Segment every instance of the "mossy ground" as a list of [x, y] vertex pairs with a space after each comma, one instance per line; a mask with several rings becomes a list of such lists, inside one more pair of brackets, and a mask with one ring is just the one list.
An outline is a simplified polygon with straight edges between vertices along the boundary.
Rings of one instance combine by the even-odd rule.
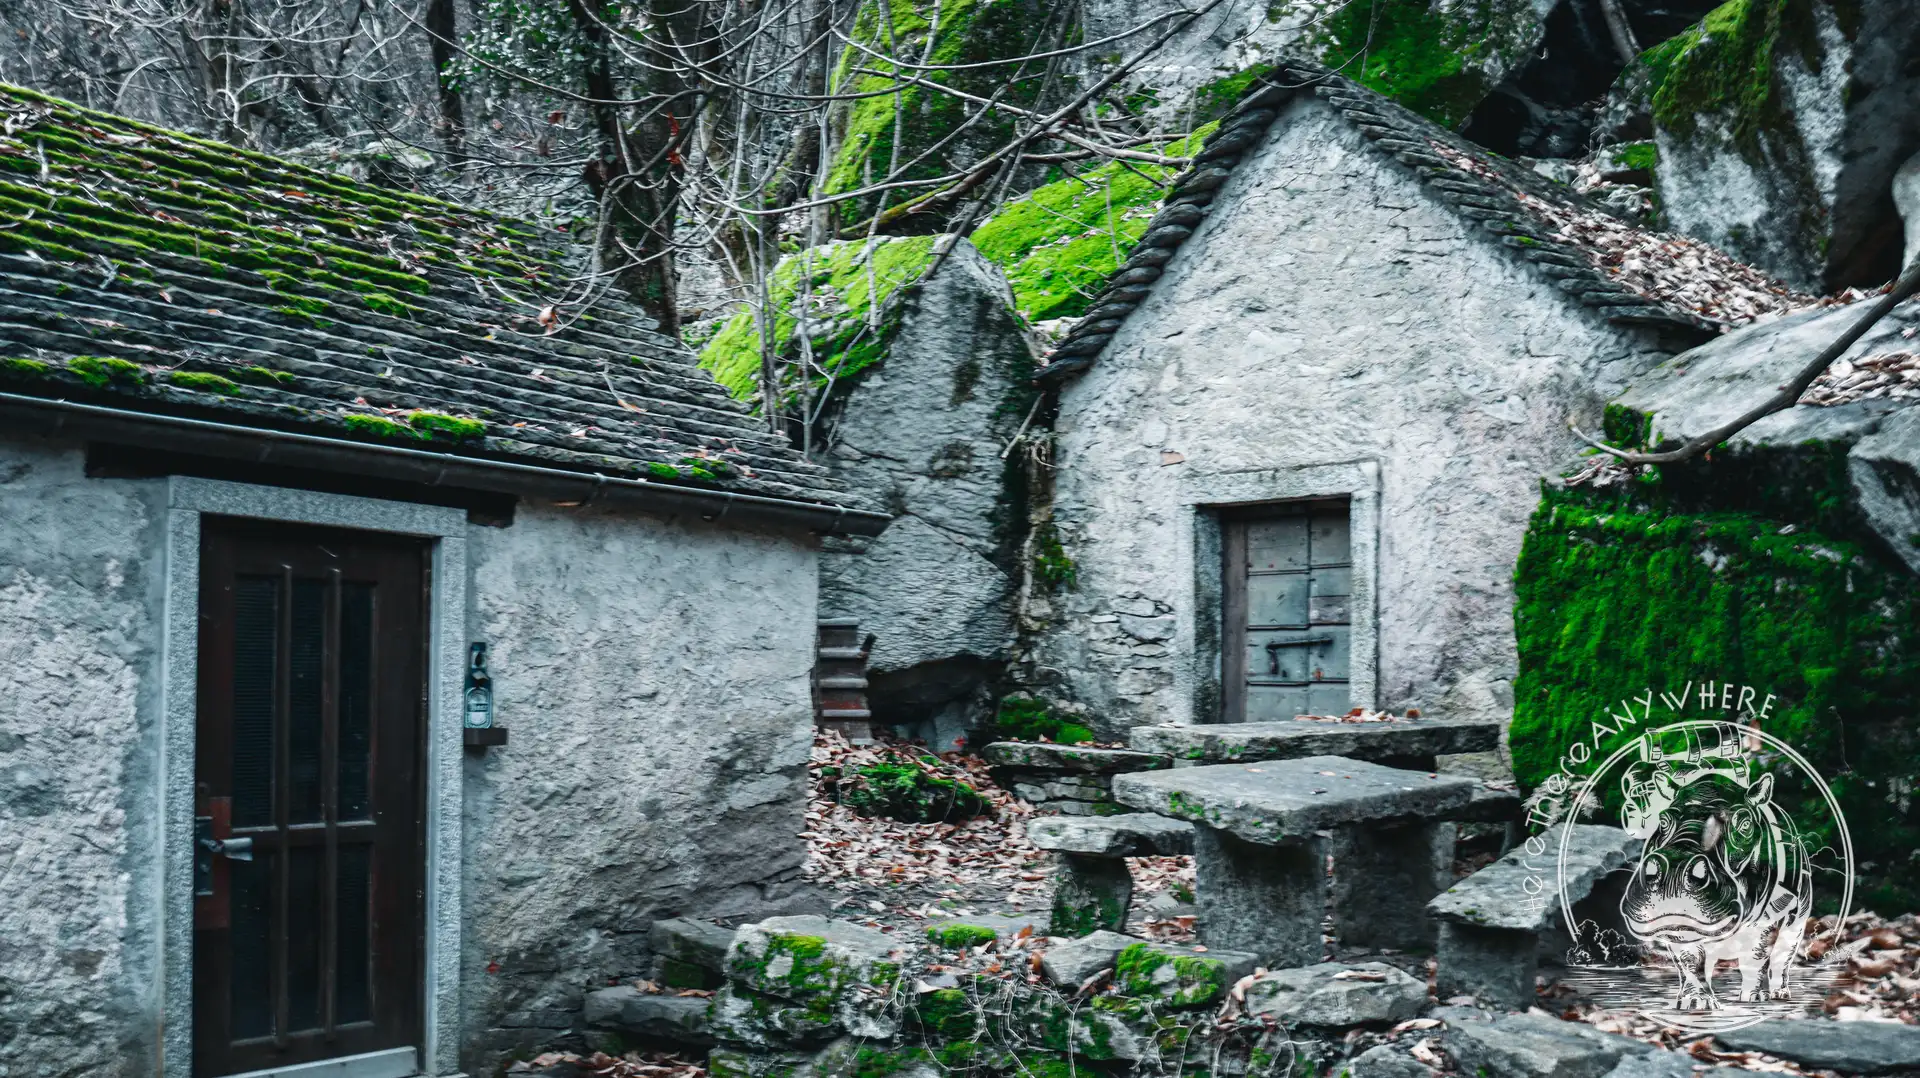
[[862, 815], [884, 817], [912, 822], [936, 822], [969, 818], [989, 811], [988, 802], [966, 782], [931, 774], [913, 761], [899, 760], [865, 765], [833, 778], [834, 794], [839, 801]]
[[[1528, 787], [1542, 783], [1571, 744], [1590, 738], [1589, 722], [1633, 696], [1709, 679], [1752, 685], [1779, 698], [1764, 727], [1805, 754], [1832, 786], [1852, 826], [1861, 879], [1860, 901], [1885, 912], [1920, 907], [1920, 815], [1908, 794], [1920, 773], [1914, 714], [1920, 688], [1920, 584], [1863, 535], [1847, 509], [1844, 447], [1809, 446], [1783, 454], [1723, 454], [1622, 491], [1547, 490], [1528, 530], [1516, 571], [1515, 627], [1519, 658], [1511, 747], [1516, 774]], [[1634, 734], [1629, 730], [1602, 741], [1595, 754], [1609, 752]], [[1609, 432], [1631, 435], [1614, 416]], [[1796, 788], [1786, 796], [1808, 798], [1812, 791]]]

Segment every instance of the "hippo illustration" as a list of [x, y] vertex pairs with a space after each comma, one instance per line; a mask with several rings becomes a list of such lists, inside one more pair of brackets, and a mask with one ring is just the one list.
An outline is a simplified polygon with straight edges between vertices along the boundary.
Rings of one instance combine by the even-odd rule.
[[1801, 944], [1812, 895], [1812, 869], [1796, 826], [1772, 801], [1773, 776], [1749, 779], [1744, 771], [1708, 767], [1680, 774], [1662, 768], [1651, 776], [1652, 789], [1641, 810], [1660, 805], [1620, 908], [1629, 932], [1645, 945], [1666, 951], [1678, 969], [1681, 984], [1676, 1006], [1684, 1012], [1720, 1009], [1711, 982], [1721, 959], [1738, 962], [1742, 1002], [1788, 998], [1787, 971]]

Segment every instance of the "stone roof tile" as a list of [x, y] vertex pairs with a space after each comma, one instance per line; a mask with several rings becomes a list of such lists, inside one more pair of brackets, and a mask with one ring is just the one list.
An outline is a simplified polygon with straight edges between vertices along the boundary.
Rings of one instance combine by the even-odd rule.
[[840, 507], [864, 504], [751, 415], [638, 309], [613, 297], [568, 304], [584, 287], [566, 273], [565, 238], [530, 225], [94, 111], [23, 89], [0, 85], [0, 392], [365, 442], [420, 446], [461, 455]]
[[[1815, 302], [1699, 241], [1639, 229], [1613, 217], [1564, 186], [1489, 153], [1378, 94], [1314, 64], [1287, 61], [1254, 83], [1168, 191], [1168, 205], [1208, 206], [1244, 156], [1253, 151], [1283, 105], [1301, 93], [1315, 93], [1386, 157], [1407, 168], [1455, 213], [1478, 226], [1475, 231], [1535, 268], [1573, 301], [1616, 323], [1665, 327], [1704, 339], [1744, 322]], [[1183, 225], [1149, 229], [1084, 317], [1056, 344], [1035, 381], [1054, 385], [1087, 369], [1116, 333], [1117, 321], [1139, 305], [1174, 253], [1198, 227]]]

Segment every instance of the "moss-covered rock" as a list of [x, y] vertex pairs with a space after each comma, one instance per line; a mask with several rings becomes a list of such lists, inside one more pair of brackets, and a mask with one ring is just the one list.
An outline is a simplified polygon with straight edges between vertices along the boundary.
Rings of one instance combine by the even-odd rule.
[[987, 801], [968, 784], [957, 779], [931, 773], [914, 761], [902, 758], [861, 766], [837, 777], [834, 783], [834, 793], [838, 800], [862, 815], [880, 816], [912, 822], [933, 822], [963, 819], [982, 814], [990, 809]]
[[1195, 955], [1169, 954], [1143, 943], [1130, 946], [1116, 957], [1114, 979], [1117, 990], [1129, 996], [1152, 1000], [1166, 1007], [1177, 1009], [1206, 1006], [1217, 1003], [1229, 988], [1227, 964], [1219, 960]]
[[[1516, 571], [1515, 631], [1520, 660], [1510, 744], [1517, 776], [1529, 787], [1543, 782], [1569, 747], [1594, 735], [1589, 723], [1632, 697], [1710, 678], [1750, 685], [1778, 696], [1764, 729], [1799, 749], [1828, 780], [1850, 819], [1861, 878], [1856, 900], [1878, 909], [1911, 909], [1920, 903], [1920, 865], [1908, 855], [1920, 842], [1920, 808], [1904, 795], [1920, 778], [1914, 701], [1920, 698], [1920, 582], [1858, 535], [1847, 505], [1844, 447], [1831, 453], [1816, 445], [1797, 449], [1792, 458], [1729, 453], [1621, 491], [1547, 490], [1526, 536]], [[1630, 729], [1600, 740], [1592, 755], [1602, 758], [1634, 734]], [[1796, 789], [1779, 797], [1810, 798], [1814, 792]]]
[[[863, 1037], [890, 1037], [898, 1031], [898, 1010], [892, 1006], [901, 972], [894, 941], [885, 934], [850, 923], [814, 916], [776, 917], [738, 929], [728, 953], [725, 972], [732, 990], [744, 1003], [730, 1003], [725, 1020], [749, 1029], [758, 1023], [771, 1023], [774, 1029], [819, 1029], [822, 1036], [837, 1029]], [[716, 1024], [724, 1018], [716, 998]]]
[[[803, 343], [797, 334], [805, 314], [805, 336], [814, 366], [826, 374], [812, 376], [814, 389], [852, 377], [884, 356], [899, 315], [896, 292], [918, 281], [934, 256], [936, 236], [916, 236], [830, 243], [785, 257], [768, 279], [773, 352], [782, 359], [789, 381], [781, 387], [783, 403], [797, 388], [796, 373]], [[700, 352], [700, 363], [738, 399], [756, 399], [760, 393], [762, 331], [757, 311], [743, 307], [715, 335]]]
[[1438, 0], [1375, 0], [1371, 3], [1341, 5], [1317, 25], [1310, 38], [1324, 63], [1434, 121], [1450, 127], [1465, 119], [1501, 79], [1528, 59], [1544, 37], [1545, 25], [1532, 0], [1465, 0], [1456, 4]]
[[[858, 96], [835, 112], [837, 146], [822, 189], [830, 195], [853, 191], [887, 175], [896, 163], [904, 169], [902, 179], [931, 179], [952, 173], [1013, 135], [1016, 115], [991, 110], [962, 133], [968, 114], [981, 109], [953, 95], [902, 84], [887, 57], [900, 57], [945, 68], [924, 73], [923, 77], [977, 98], [990, 98], [1023, 109], [1040, 102], [1046, 65], [964, 67], [1025, 55], [1045, 40], [1060, 40], [1068, 31], [1055, 8], [1038, 0], [868, 0], [860, 7], [851, 36], [862, 48], [847, 48], [835, 70], [835, 83], [843, 92]], [[842, 216], [847, 223], [870, 215], [881, 205], [877, 197], [858, 199]], [[923, 192], [889, 196], [895, 206]]]
[[1094, 741], [1094, 731], [1071, 716], [1057, 712], [1048, 702], [1022, 690], [1001, 699], [990, 734], [992, 740], [1035, 741], [1043, 739], [1060, 744], [1079, 744]]

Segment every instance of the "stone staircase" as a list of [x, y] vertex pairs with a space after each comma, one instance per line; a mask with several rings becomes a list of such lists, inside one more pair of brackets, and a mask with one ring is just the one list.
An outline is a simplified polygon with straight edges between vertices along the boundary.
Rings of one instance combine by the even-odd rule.
[[818, 727], [837, 730], [857, 745], [872, 740], [872, 717], [867, 698], [867, 663], [874, 639], [871, 635], [863, 641], [860, 636], [858, 618], [832, 618], [818, 620], [816, 662], [813, 674], [813, 691], [815, 722]]

